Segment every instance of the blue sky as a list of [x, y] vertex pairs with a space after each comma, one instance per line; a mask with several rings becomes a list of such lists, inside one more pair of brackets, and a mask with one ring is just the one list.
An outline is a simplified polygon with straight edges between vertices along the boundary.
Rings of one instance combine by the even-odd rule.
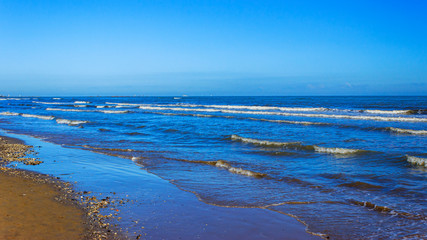
[[427, 1], [248, 1], [160, 1], [86, 1], [40, 1], [0, 0], [0, 94], [23, 95], [260, 95], [427, 95]]

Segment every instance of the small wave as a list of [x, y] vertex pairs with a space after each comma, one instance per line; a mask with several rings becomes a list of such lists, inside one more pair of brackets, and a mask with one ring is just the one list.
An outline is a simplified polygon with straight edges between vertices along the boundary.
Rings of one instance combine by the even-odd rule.
[[127, 103], [120, 103], [108, 102], [104, 103], [107, 104], [113, 105], [124, 106], [140, 106], [144, 104]]
[[21, 114], [22, 117], [36, 118], [41, 119], [48, 120], [52, 120], [56, 117], [50, 116], [37, 115], [29, 114]]
[[104, 105], [98, 105], [100, 106], [96, 106], [96, 108], [106, 108], [106, 106]]
[[297, 145], [299, 146], [302, 144], [299, 142], [278, 142], [270, 141], [260, 140], [249, 138], [247, 138], [232, 134], [230, 138], [232, 139], [230, 140], [245, 142], [245, 143], [249, 143], [257, 145], [266, 146], [278, 147], [293, 146]]
[[77, 109], [69, 109], [53, 108], [46, 108], [47, 111], [59, 111], [74, 112], [93, 112], [89, 110]]
[[418, 130], [404, 129], [391, 127], [387, 127], [389, 128], [385, 128], [393, 132], [408, 134], [419, 135], [427, 135], [427, 131], [425, 130]]
[[20, 114], [21, 113], [9, 112], [1, 112], [0, 115], [13, 116], [19, 116]]
[[231, 166], [231, 164], [226, 161], [222, 160], [212, 161], [189, 160], [183, 159], [168, 158], [166, 159], [177, 161], [191, 163], [202, 164], [214, 166], [216, 167], [225, 169], [232, 173], [251, 177], [259, 178], [263, 178], [268, 176], [269, 175], [244, 169]]
[[397, 211], [391, 208], [384, 206], [380, 206], [367, 201], [362, 201], [350, 200], [350, 203], [360, 206], [368, 208], [368, 209], [376, 211], [381, 213], [385, 213], [397, 216], [404, 217], [415, 220], [427, 220], [427, 217], [422, 215], [417, 214], [413, 214], [405, 212]]
[[338, 185], [338, 186], [343, 187], [348, 187], [355, 188], [363, 190], [369, 190], [371, 191], [380, 189], [384, 188], [381, 186], [375, 185], [363, 182], [357, 181], [356, 182], [346, 183]]
[[56, 122], [60, 124], [74, 125], [78, 125], [88, 123], [88, 121], [82, 121], [74, 120], [60, 119], [56, 119]]
[[406, 155], [406, 158], [409, 163], [416, 165], [427, 167], [427, 159], [425, 158], [416, 157], [412, 156]]
[[45, 102], [37, 101], [33, 101], [31, 102], [40, 104], [55, 105], [59, 105], [66, 104], [68, 103], [54, 102]]
[[185, 107], [194, 108], [198, 107], [207, 108], [239, 110], [264, 111], [268, 111], [273, 110], [271, 111], [292, 112], [346, 112], [365, 113], [385, 115], [412, 114], [421, 114], [425, 112], [425, 109], [415, 110], [389, 110], [367, 109], [342, 109], [319, 107], [290, 107], [268, 106], [259, 106], [237, 105], [206, 105], [188, 104], [184, 104], [178, 103], [180, 104], [158, 104], [153, 106]]
[[359, 152], [363, 152], [365, 150], [355, 149], [337, 148], [333, 148], [321, 147], [313, 145], [315, 151], [318, 152], [326, 153], [337, 154], [355, 154]]
[[300, 112], [317, 111], [325, 111], [329, 109], [327, 108], [319, 107], [311, 108], [291, 107], [284, 107], [264, 106], [257, 106], [237, 105], [206, 105], [186, 104], [167, 104], [163, 105], [156, 105], [159, 106], [172, 106], [193, 107], [213, 108], [224, 109], [236, 109], [257, 110], [267, 110], [288, 111], [296, 111]]
[[95, 150], [111, 151], [118, 152], [134, 152], [137, 150], [129, 149], [112, 148], [110, 148], [95, 147], [87, 145], [83, 145], [82, 147]]
[[97, 112], [102, 112], [108, 114], [119, 114], [130, 113], [130, 111], [124, 110], [126, 111], [122, 111], [108, 110], [100, 110]]
[[333, 125], [330, 123], [314, 122], [302, 121], [298, 121], [280, 120], [262, 119], [252, 118], [248, 118], [249, 120], [258, 121], [270, 122], [279, 123], [297, 124], [304, 125]]
[[88, 104], [92, 102], [87, 101], [76, 101], [73, 103], [80, 104]]
[[57, 100], [61, 100], [61, 98], [53, 98], [51, 99]]
[[87, 107], [87, 105], [74, 105], [74, 107], [82, 108]]
[[409, 114], [413, 111], [411, 110], [362, 110], [362, 112], [370, 113], [375, 114]]
[[346, 115], [323, 114], [311, 113], [297, 113], [281, 112], [259, 111], [248, 111], [226, 110], [220, 109], [198, 108], [191, 108], [169, 107], [162, 107], [144, 106], [140, 106], [139, 109], [154, 110], [160, 110], [181, 111], [204, 112], [215, 112], [236, 114], [257, 115], [270, 115], [287, 116], [302, 117], [325, 118], [345, 119], [360, 120], [369, 120], [380, 121], [413, 122], [427, 122], [427, 118], [407, 117], [396, 117], [374, 116], [368, 116]]
[[[219, 160], [215, 162], [215, 166], [221, 168], [227, 169], [228, 171], [232, 173], [237, 174], [253, 177], [258, 178], [262, 178], [268, 175], [265, 174], [239, 168], [233, 167], [227, 162], [223, 160]], [[212, 163], [208, 163], [211, 165], [212, 165]]]
[[75, 109], [70, 109], [52, 108], [48, 108], [45, 110], [50, 111], [61, 111], [78, 112], [100, 112], [108, 114], [117, 114], [130, 113], [130, 111], [124, 111], [106, 110], [93, 110]]
[[365, 152], [369, 151], [358, 149], [335, 148], [319, 147], [321, 146], [311, 145], [303, 145], [299, 142], [280, 142], [261, 140], [249, 138], [245, 138], [237, 135], [231, 135], [230, 139], [236, 141], [257, 145], [271, 147], [279, 147], [296, 149], [308, 151], [312, 151], [339, 155], [348, 155], [361, 153]]

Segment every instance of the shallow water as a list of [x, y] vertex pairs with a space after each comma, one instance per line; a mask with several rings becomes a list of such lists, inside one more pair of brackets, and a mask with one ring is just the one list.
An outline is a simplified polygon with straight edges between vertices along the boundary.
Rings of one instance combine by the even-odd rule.
[[218, 206], [262, 208], [296, 217], [307, 225], [310, 232], [324, 234], [336, 239], [360, 238], [367, 239], [412, 237], [417, 238], [427, 237], [426, 227], [427, 167], [427, 97], [183, 97], [179, 99], [171, 97], [114, 97], [34, 98], [0, 98], [0, 127], [18, 133], [28, 134], [58, 144], [130, 159], [152, 173], [171, 182], [183, 190], [194, 193], [203, 202]]

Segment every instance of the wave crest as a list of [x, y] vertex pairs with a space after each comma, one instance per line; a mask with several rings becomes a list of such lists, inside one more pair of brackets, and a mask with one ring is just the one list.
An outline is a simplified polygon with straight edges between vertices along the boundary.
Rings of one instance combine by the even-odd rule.
[[427, 131], [425, 130], [417, 130], [405, 129], [391, 127], [387, 128], [387, 129], [394, 132], [407, 134], [420, 135], [427, 135]]
[[427, 159], [425, 158], [416, 157], [412, 156], [406, 155], [407, 161], [412, 164], [422, 166], [427, 167]]
[[357, 149], [335, 148], [321, 147], [314, 145], [303, 145], [299, 142], [280, 142], [261, 140], [249, 138], [242, 137], [237, 135], [231, 135], [230, 139], [236, 141], [257, 145], [271, 147], [277, 147], [290, 148], [308, 151], [312, 151], [339, 155], [348, 155], [360, 153], [367, 152], [366, 150]]
[[64, 119], [56, 119], [56, 122], [60, 124], [74, 125], [78, 125], [88, 123], [88, 121], [71, 120]]

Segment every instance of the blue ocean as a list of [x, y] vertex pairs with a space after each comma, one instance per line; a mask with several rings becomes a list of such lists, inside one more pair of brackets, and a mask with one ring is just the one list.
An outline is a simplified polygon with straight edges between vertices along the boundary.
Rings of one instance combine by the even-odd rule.
[[[427, 97], [181, 97], [0, 97], [0, 128], [15, 133], [28, 135], [69, 148], [85, 150], [116, 157], [139, 166], [141, 171], [147, 171], [168, 181], [182, 190], [196, 195], [201, 202], [211, 205], [230, 208], [256, 208], [291, 216], [306, 226], [306, 231], [312, 234], [333, 239], [427, 239]], [[138, 192], [139, 185], [131, 186]]]

